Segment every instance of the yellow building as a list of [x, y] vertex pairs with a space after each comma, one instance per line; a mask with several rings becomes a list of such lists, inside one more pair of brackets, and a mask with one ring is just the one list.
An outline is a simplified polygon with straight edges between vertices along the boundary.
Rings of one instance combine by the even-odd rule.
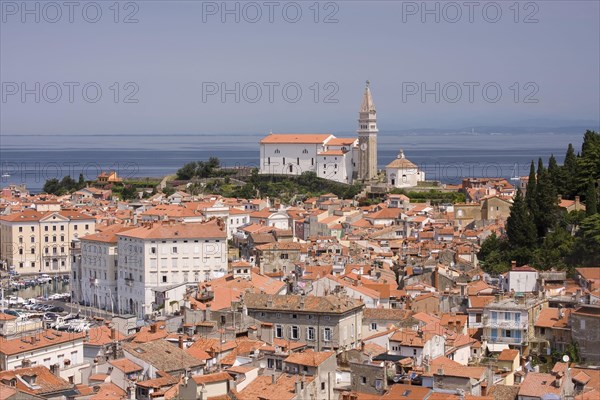
[[57, 274], [69, 273], [71, 268], [71, 242], [75, 239], [95, 232], [95, 218], [76, 211], [67, 210], [57, 211], [39, 211], [31, 209], [6, 215], [0, 217], [0, 259], [6, 269], [12, 267], [20, 274], [36, 274], [40, 273]]

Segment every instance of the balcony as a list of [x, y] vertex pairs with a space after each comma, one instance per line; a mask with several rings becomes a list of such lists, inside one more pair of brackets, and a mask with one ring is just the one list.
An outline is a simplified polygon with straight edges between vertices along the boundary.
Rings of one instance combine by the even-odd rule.
[[508, 344], [523, 345], [527, 343], [528, 339], [527, 337], [515, 338], [511, 337], [495, 336], [497, 337], [489, 336], [484, 336], [483, 338], [487, 341], [494, 344]]
[[124, 278], [126, 286], [132, 287], [133, 286], [133, 282], [134, 282], [133, 278]]
[[90, 286], [98, 286], [99, 284], [99, 282], [97, 278], [90, 278], [89, 280]]
[[528, 323], [525, 321], [503, 320], [490, 320], [483, 318], [483, 326], [486, 328], [514, 329], [515, 330], [526, 330], [528, 327]]

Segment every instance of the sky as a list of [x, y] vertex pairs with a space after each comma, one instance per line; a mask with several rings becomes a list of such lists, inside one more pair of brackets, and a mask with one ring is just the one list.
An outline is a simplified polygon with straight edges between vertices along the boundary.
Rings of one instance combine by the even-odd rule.
[[483, 125], [516, 126], [523, 124], [543, 126], [598, 125], [600, 105], [600, 1], [405, 2], [401, 1], [273, 2], [139, 1], [74, 1], [66, 7], [63, 1], [0, 1], [0, 133], [6, 135], [37, 134], [178, 134], [284, 132], [329, 132], [354, 131], [366, 80], [370, 81], [381, 131], [426, 128], [448, 129]]

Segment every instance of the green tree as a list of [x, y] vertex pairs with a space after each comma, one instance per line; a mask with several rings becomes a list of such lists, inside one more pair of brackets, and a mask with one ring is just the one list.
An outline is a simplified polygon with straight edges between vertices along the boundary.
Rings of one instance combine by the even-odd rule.
[[586, 216], [592, 216], [598, 212], [597, 207], [597, 203], [598, 199], [596, 186], [594, 181], [595, 180], [591, 179], [588, 181], [588, 185], [586, 193]]
[[532, 159], [530, 166], [529, 178], [528, 180], [525, 197], [525, 202], [529, 211], [534, 215], [537, 213], [536, 193], [537, 185], [537, 177], [533, 160]]
[[563, 194], [563, 182], [562, 171], [560, 167], [557, 163], [556, 159], [552, 153], [549, 159], [548, 168], [547, 170], [551, 181], [557, 191], [558, 194]]
[[558, 190], [566, 197], [571, 198], [575, 195], [576, 191], [575, 187], [574, 180], [577, 175], [578, 167], [578, 161], [573, 145], [569, 143], [564, 162], [562, 168], [562, 182]]
[[57, 194], [60, 188], [60, 183], [58, 179], [56, 178], [51, 178], [46, 181], [43, 187], [43, 192], [50, 194]]
[[600, 214], [597, 213], [584, 219], [581, 223], [577, 233], [575, 243], [571, 257], [572, 263], [589, 266], [595, 266], [600, 265]]
[[122, 190], [121, 192], [121, 196], [122, 200], [129, 200], [136, 199], [138, 198], [136, 188], [132, 185], [125, 185]]
[[558, 197], [556, 193], [556, 190], [550, 179], [549, 175], [543, 164], [541, 157], [538, 162], [537, 181], [535, 197], [535, 210], [533, 214], [534, 216], [538, 237], [541, 241], [548, 231], [555, 226], [558, 219]]
[[535, 260], [534, 264], [538, 269], [547, 270], [552, 268], [565, 269], [567, 268], [567, 257], [572, 253], [575, 240], [573, 237], [565, 228], [558, 226], [545, 237], [540, 247], [536, 249], [534, 258]]
[[506, 226], [506, 231], [508, 238], [508, 242], [510, 249], [514, 252], [518, 262], [522, 264], [530, 261], [531, 254], [531, 250], [535, 245], [537, 241], [536, 229], [533, 218], [526, 205], [521, 192], [519, 188], [516, 194]]

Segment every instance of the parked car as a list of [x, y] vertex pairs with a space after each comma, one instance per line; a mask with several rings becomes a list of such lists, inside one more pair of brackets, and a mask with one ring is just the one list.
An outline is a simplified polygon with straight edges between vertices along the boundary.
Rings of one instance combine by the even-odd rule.
[[59, 306], [53, 306], [47, 310], [48, 312], [57, 313], [57, 312], [59, 313], [64, 312], [64, 308]]

